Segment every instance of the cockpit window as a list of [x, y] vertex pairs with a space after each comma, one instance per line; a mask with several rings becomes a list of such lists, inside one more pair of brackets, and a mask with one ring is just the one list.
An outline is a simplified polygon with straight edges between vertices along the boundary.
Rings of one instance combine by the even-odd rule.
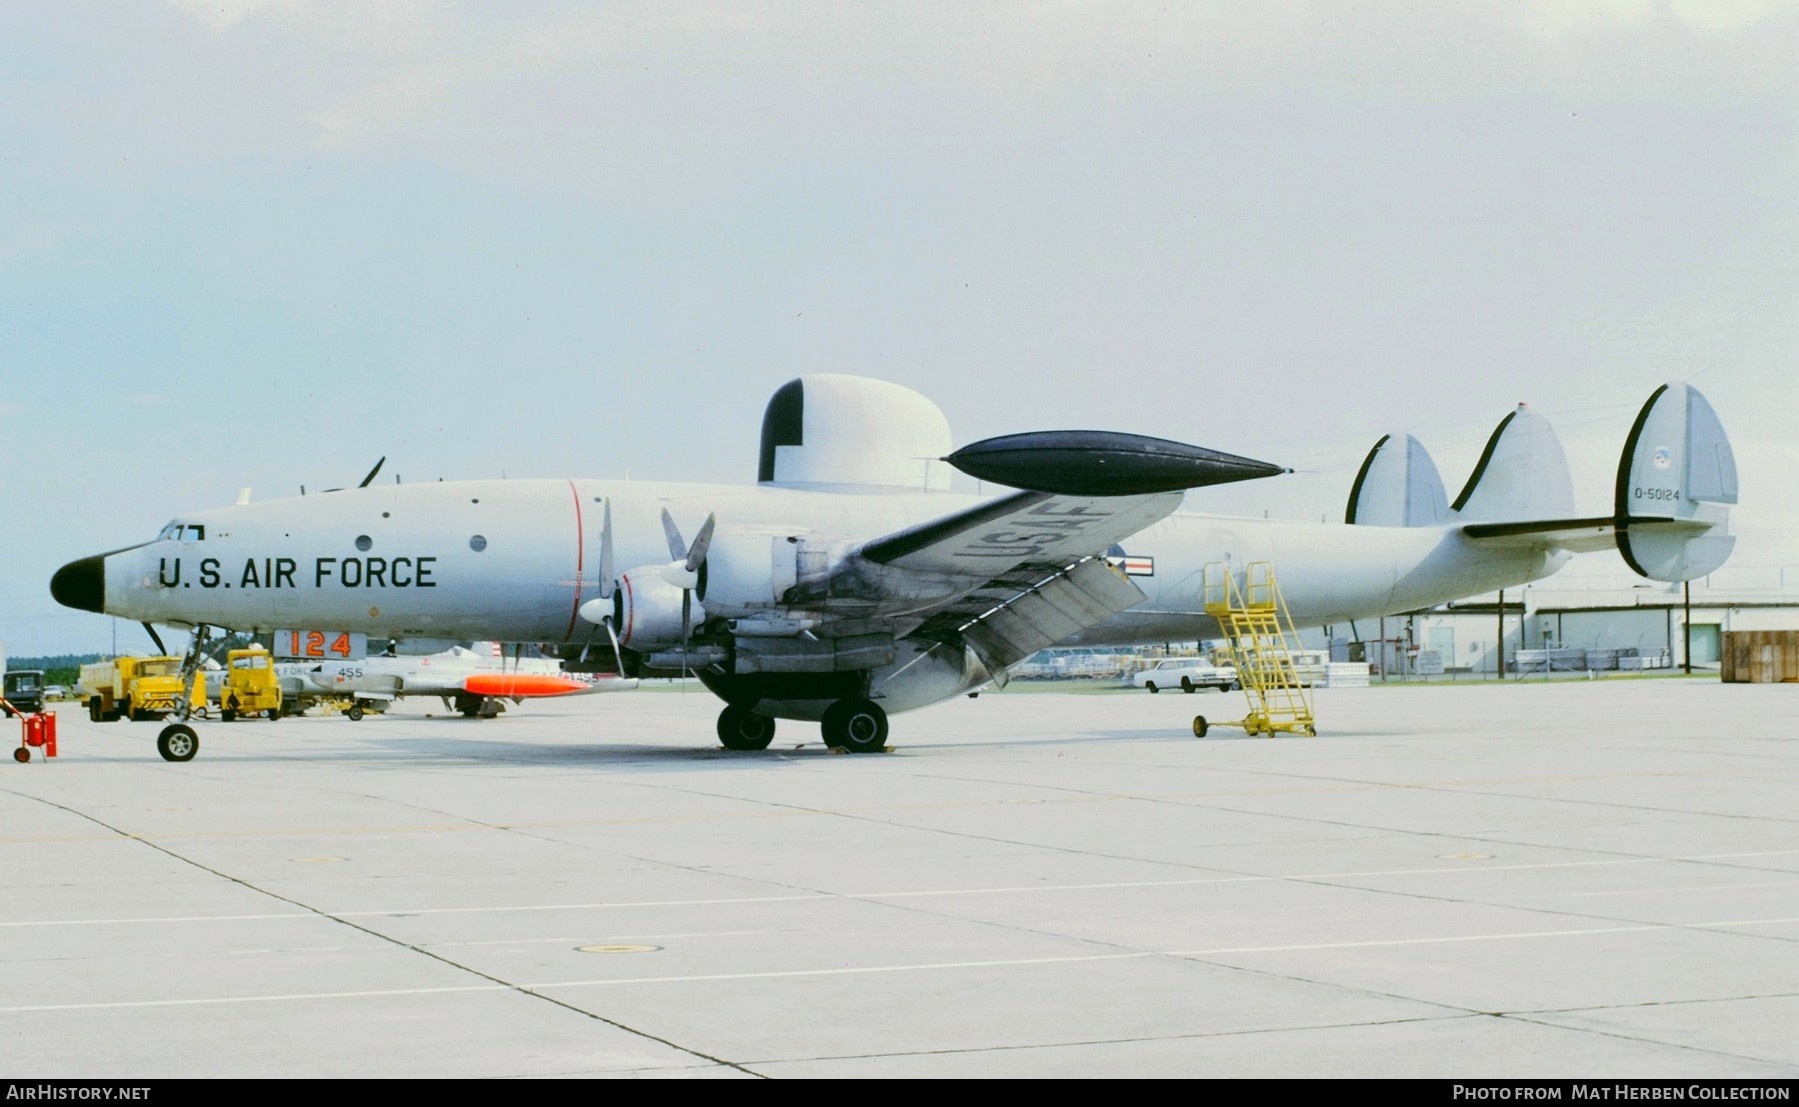
[[174, 540], [185, 541], [203, 541], [205, 537], [205, 529], [203, 525], [191, 524], [185, 524], [175, 521], [166, 525], [158, 535], [158, 541]]

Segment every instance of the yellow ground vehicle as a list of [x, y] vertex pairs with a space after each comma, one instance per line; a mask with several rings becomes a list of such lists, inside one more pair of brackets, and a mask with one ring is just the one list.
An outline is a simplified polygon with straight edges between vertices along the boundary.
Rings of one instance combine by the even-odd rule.
[[[87, 702], [91, 721], [112, 721], [122, 718], [137, 720], [153, 719], [176, 711], [182, 703], [181, 658], [171, 656], [141, 657], [125, 656], [82, 666], [76, 688], [77, 697]], [[203, 676], [195, 673], [194, 704], [204, 703]]]
[[226, 678], [219, 692], [219, 704], [222, 721], [230, 722], [239, 717], [263, 715], [272, 720], [279, 718], [282, 710], [282, 693], [269, 652], [260, 647], [228, 651]]

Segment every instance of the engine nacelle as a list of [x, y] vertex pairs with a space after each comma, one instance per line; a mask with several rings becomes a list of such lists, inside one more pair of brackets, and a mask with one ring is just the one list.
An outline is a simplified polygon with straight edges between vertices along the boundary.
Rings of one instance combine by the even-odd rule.
[[791, 605], [805, 607], [823, 598], [833, 573], [855, 549], [857, 543], [783, 529], [739, 528], [719, 531], [712, 540], [706, 559], [702, 586], [697, 594], [712, 614], [733, 619], [762, 617], [779, 608]]
[[665, 580], [663, 565], [652, 565], [631, 570], [621, 575], [614, 599], [614, 618], [621, 646], [641, 651], [660, 646], [677, 645], [703, 623], [706, 617], [705, 609], [696, 597], [690, 602], [686, 631], [682, 626], [683, 591]]
[[762, 614], [781, 604], [785, 594], [797, 581], [797, 544], [786, 532], [765, 529], [721, 528], [713, 537], [706, 556], [702, 589], [697, 594], [714, 614], [730, 618]]

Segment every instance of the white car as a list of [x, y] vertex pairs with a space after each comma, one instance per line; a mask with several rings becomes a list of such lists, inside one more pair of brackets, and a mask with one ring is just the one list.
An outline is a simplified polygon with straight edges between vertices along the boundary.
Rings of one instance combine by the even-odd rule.
[[1201, 658], [1168, 658], [1133, 675], [1132, 685], [1155, 693], [1163, 689], [1179, 687], [1182, 691], [1190, 693], [1201, 687], [1212, 687], [1224, 692], [1241, 687], [1236, 670], [1229, 666], [1216, 666]]

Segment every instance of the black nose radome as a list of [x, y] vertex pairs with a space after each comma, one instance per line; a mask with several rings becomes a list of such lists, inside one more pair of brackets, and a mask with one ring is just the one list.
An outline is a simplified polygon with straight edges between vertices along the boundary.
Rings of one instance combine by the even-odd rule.
[[52, 577], [50, 588], [53, 598], [65, 606], [97, 613], [103, 612], [105, 592], [104, 579], [104, 559], [100, 557], [87, 557], [72, 562], [62, 567]]

